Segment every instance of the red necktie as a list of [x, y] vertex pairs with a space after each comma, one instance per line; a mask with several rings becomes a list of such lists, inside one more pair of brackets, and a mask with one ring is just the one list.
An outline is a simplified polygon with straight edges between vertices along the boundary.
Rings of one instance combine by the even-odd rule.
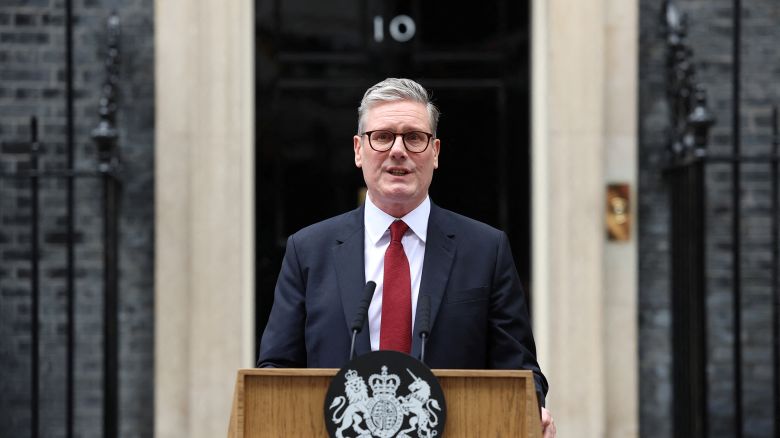
[[401, 240], [409, 226], [400, 220], [391, 223], [390, 229], [391, 233], [391, 241], [385, 253], [384, 266], [384, 276], [380, 336], [380, 350], [393, 350], [410, 353], [411, 349], [411, 328], [412, 323], [411, 312], [411, 291], [410, 268]]

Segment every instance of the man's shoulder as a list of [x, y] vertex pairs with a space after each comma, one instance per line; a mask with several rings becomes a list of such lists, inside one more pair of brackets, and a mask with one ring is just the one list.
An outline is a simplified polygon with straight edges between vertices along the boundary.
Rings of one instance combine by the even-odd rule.
[[344, 238], [347, 235], [362, 229], [362, 213], [363, 209], [361, 207], [354, 210], [343, 213], [315, 223], [305, 227], [294, 233], [291, 237], [297, 240], [308, 240], [325, 238], [332, 239]]
[[501, 237], [504, 232], [488, 224], [461, 214], [433, 205], [431, 212], [431, 219], [435, 221], [446, 233], [448, 231], [460, 234], [466, 233], [484, 237], [484, 236]]

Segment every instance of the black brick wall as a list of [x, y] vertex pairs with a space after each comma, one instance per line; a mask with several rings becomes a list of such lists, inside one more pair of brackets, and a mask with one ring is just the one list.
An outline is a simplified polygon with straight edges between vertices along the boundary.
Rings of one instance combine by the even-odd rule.
[[[153, 50], [153, 0], [112, 1], [104, 0], [74, 0], [74, 60], [75, 160], [77, 170], [95, 170], [98, 159], [89, 134], [98, 122], [98, 102], [104, 74], [105, 20], [114, 9], [122, 20], [120, 99], [118, 114], [119, 144], [122, 156], [122, 182], [120, 224], [120, 371], [120, 428], [122, 437], [152, 437], [153, 426], [153, 136], [154, 127]], [[42, 146], [41, 166], [46, 169], [62, 168], [66, 164], [65, 41], [65, 8], [63, 0], [4, 0], [0, 8], [0, 170], [7, 172], [28, 168], [28, 147], [18, 141], [29, 139], [28, 117], [38, 116]], [[29, 435], [31, 359], [30, 244], [31, 201], [28, 180], [0, 179], [0, 394], [0, 436], [24, 437]], [[78, 437], [102, 436], [102, 249], [102, 187], [96, 179], [79, 179], [76, 183], [76, 329], [75, 422]], [[49, 178], [41, 182], [40, 267], [41, 436], [54, 437], [64, 436], [65, 422], [66, 304], [65, 289], [65, 181]]]
[[[671, 412], [672, 407], [669, 210], [668, 187], [662, 172], [665, 161], [665, 135], [668, 119], [665, 91], [665, 43], [660, 33], [660, 1], [640, 0], [640, 175], [639, 179], [640, 323], [640, 429], [642, 437], [672, 437]], [[742, 167], [740, 216], [741, 220], [742, 280], [744, 437], [767, 437], [773, 433], [772, 375], [771, 341], [770, 226], [771, 220], [769, 167], [765, 164], [747, 164]], [[730, 165], [710, 164], [707, 171], [706, 254], [707, 276], [707, 369], [709, 385], [709, 437], [734, 437], [732, 283], [731, 226], [734, 207], [731, 199], [732, 173]], [[780, 57], [776, 54], [780, 39], [780, 3], [772, 0], [753, 0], [743, 3], [741, 130], [743, 155], [759, 155], [769, 153], [771, 104], [780, 104]], [[677, 3], [689, 16], [689, 42], [693, 49], [700, 82], [708, 90], [710, 106], [718, 121], [711, 132], [710, 153], [729, 154], [732, 147], [732, 0], [682, 0]]]

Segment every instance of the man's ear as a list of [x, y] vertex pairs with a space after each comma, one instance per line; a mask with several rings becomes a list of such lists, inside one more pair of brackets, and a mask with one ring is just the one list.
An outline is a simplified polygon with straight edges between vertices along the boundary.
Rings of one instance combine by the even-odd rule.
[[357, 168], [362, 168], [362, 158], [361, 141], [361, 137], [357, 135], [353, 136], [353, 146], [355, 157], [355, 164]]
[[433, 163], [434, 169], [438, 169], [438, 159], [440, 151], [440, 139], [436, 138], [437, 139], [434, 139], [432, 147], [433, 147], [434, 156]]

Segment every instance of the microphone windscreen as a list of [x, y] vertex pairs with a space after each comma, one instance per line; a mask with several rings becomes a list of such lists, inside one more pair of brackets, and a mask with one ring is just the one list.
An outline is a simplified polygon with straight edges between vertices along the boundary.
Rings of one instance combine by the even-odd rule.
[[370, 281], [366, 283], [364, 290], [364, 296], [359, 306], [351, 327], [352, 330], [359, 332], [362, 330], [373, 295], [376, 287], [376, 282]]

